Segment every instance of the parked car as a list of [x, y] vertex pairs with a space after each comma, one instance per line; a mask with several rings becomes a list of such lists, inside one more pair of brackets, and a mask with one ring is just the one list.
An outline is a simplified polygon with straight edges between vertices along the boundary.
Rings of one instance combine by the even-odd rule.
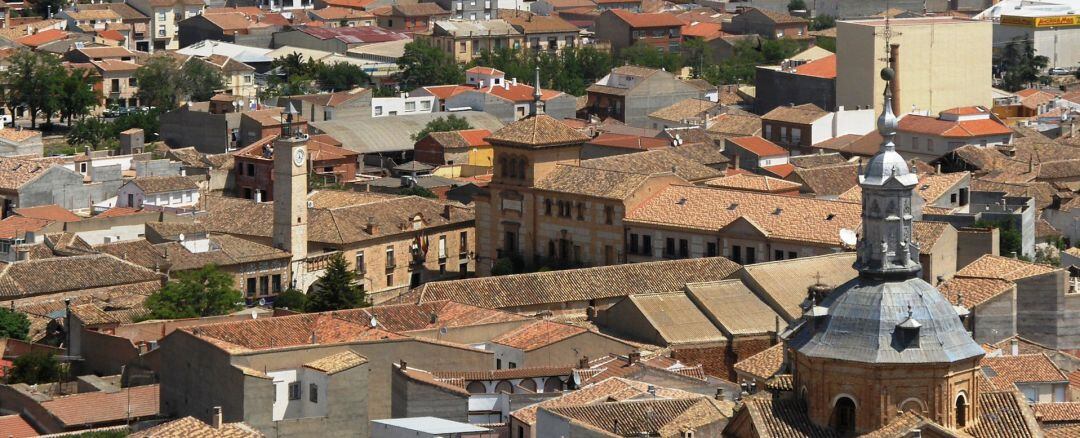
[[1066, 75], [1070, 74], [1069, 70], [1065, 68], [1061, 67], [1053, 67], [1055, 68], [1050, 68], [1048, 72], [1051, 75]]

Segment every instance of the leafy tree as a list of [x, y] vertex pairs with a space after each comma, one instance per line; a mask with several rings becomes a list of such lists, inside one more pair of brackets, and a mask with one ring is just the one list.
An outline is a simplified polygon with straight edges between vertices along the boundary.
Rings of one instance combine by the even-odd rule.
[[59, 380], [62, 375], [62, 369], [60, 364], [52, 353], [41, 351], [33, 351], [16, 358], [13, 362], [13, 366], [8, 375], [8, 383], [23, 383], [31, 385], [41, 383], [55, 382]]
[[221, 73], [207, 63], [200, 60], [191, 59], [182, 66], [180, 74], [180, 89], [188, 93], [193, 101], [205, 101], [210, 99], [219, 90], [223, 89], [225, 85], [224, 79]]
[[432, 191], [424, 187], [418, 185], [414, 185], [409, 187], [401, 189], [398, 193], [404, 196], [417, 196], [427, 198], [439, 198]]
[[101, 80], [99, 76], [90, 74], [88, 70], [76, 68], [70, 70], [61, 78], [59, 94], [59, 110], [61, 118], [66, 120], [68, 125], [71, 125], [73, 117], [83, 117], [89, 114], [92, 108], [97, 105], [101, 98], [100, 93], [92, 88], [93, 83]]
[[9, 108], [25, 106], [31, 118], [31, 127], [36, 128], [37, 116], [42, 115], [50, 116], [59, 108], [59, 100], [58, 96], [61, 82], [65, 72], [58, 58], [50, 54], [34, 52], [24, 50], [16, 53], [8, 58], [9, 66], [7, 71], [3, 73], [2, 79], [9, 89], [6, 97]]
[[787, 6], [788, 12], [801, 11], [807, 11], [807, 6], [804, 0], [790, 0]]
[[810, 30], [823, 30], [835, 27], [836, 23], [835, 17], [828, 15], [819, 15], [815, 17], [814, 16], [809, 25]]
[[777, 64], [795, 54], [801, 47], [797, 41], [787, 39], [779, 40], [764, 40], [759, 47], [755, 47], [751, 41], [741, 41], [736, 44], [733, 56], [716, 64], [708, 64], [703, 68], [702, 77], [713, 84], [728, 84], [753, 82], [756, 66]]
[[110, 139], [114, 138], [113, 125], [97, 118], [92, 117], [81, 120], [71, 127], [67, 135], [68, 144], [80, 146], [90, 146], [92, 149], [97, 150]]
[[328, 65], [320, 62], [315, 70], [315, 79], [321, 89], [329, 91], [337, 91], [348, 90], [371, 83], [370, 76], [360, 67], [356, 65], [344, 62], [339, 62]]
[[33, 0], [31, 3], [32, 9], [35, 15], [46, 18], [50, 18], [50, 14], [57, 14], [63, 9], [64, 9], [68, 2], [64, 0]]
[[980, 220], [975, 222], [974, 226], [982, 228], [995, 228], [999, 229], [999, 254], [1006, 256], [1010, 256], [1014, 253], [1022, 257], [1023, 253], [1022, 241], [1023, 237], [1021, 231], [1016, 228], [1013, 223], [1007, 220], [992, 221], [986, 220]]
[[464, 82], [464, 76], [462, 68], [451, 55], [423, 40], [417, 40], [405, 45], [404, 52], [397, 62], [401, 71], [400, 80], [403, 89], [411, 90], [422, 86], [448, 84], [458, 84]]
[[25, 314], [6, 308], [0, 308], [0, 338], [8, 338], [20, 340], [26, 340], [29, 330], [30, 324], [29, 320]]
[[177, 105], [179, 97], [183, 89], [179, 67], [175, 58], [165, 55], [150, 57], [132, 74], [139, 86], [137, 96], [143, 104], [167, 110], [173, 109]]
[[114, 137], [118, 136], [120, 132], [133, 128], [139, 128], [144, 130], [147, 142], [157, 140], [160, 123], [159, 115], [166, 110], [155, 108], [148, 111], [137, 111], [124, 114], [112, 121], [112, 132]]
[[532, 82], [536, 67], [540, 67], [541, 83], [543, 87], [561, 91], [574, 95], [584, 95], [586, 88], [600, 78], [609, 73], [614, 64], [614, 60], [611, 54], [590, 46], [565, 48], [557, 53], [544, 52], [536, 53], [531, 51], [511, 48], [503, 48], [493, 51], [482, 52], [475, 61], [476, 65], [495, 68], [504, 72], [509, 77]]
[[471, 125], [467, 119], [452, 114], [444, 118], [441, 116], [428, 122], [423, 129], [411, 136], [414, 141], [418, 141], [424, 138], [429, 134], [433, 132], [445, 132], [472, 129]]
[[1037, 55], [1031, 41], [1016, 37], [1003, 48], [1001, 68], [1005, 72], [1002, 78], [1003, 88], [1007, 91], [1017, 91], [1022, 89], [1032, 82], [1040, 79], [1040, 73], [1049, 65], [1049, 59], [1045, 56]]
[[356, 283], [357, 275], [354, 271], [350, 270], [344, 257], [339, 253], [330, 258], [325, 274], [319, 280], [315, 289], [308, 297], [306, 310], [313, 312], [347, 309], [367, 306], [366, 294]]
[[287, 308], [287, 309], [299, 312], [303, 312], [307, 305], [308, 296], [299, 290], [294, 288], [288, 288], [288, 289], [278, 294], [275, 298], [273, 304], [273, 308]]
[[703, 39], [695, 38], [684, 40], [682, 47], [682, 54], [685, 65], [691, 67], [693, 77], [699, 78], [706, 64], [711, 64], [711, 57], [706, 44]]
[[515, 272], [514, 264], [512, 260], [504, 257], [496, 260], [492, 268], [491, 272], [492, 276], [498, 276], [514, 274]]
[[630, 47], [624, 49], [620, 52], [619, 57], [624, 62], [629, 64], [652, 68], [662, 68], [667, 71], [671, 72], [675, 72], [682, 66], [680, 56], [676, 53], [663, 51], [651, 45], [642, 42], [638, 42]]
[[151, 319], [171, 319], [201, 317], [220, 315], [240, 309], [243, 297], [240, 291], [235, 288], [233, 276], [211, 264], [197, 270], [179, 273], [179, 281], [170, 282], [159, 291], [149, 296], [145, 302]]

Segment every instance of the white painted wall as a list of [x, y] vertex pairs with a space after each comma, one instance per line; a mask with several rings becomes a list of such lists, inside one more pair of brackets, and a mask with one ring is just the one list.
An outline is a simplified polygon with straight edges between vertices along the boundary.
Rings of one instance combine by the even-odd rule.
[[[170, 207], [175, 208], [196, 206], [199, 202], [200, 194], [197, 189], [152, 194], [148, 195], [144, 194], [140, 188], [132, 182], [128, 182], [121, 187], [118, 192], [117, 206], [124, 207], [141, 208], [145, 206]], [[129, 195], [133, 195], [133, 204], [129, 205], [128, 201]]]
[[75, 232], [75, 234], [91, 245], [97, 245], [105, 243], [142, 239], [145, 234], [145, 224], [134, 224], [132, 225], [120, 225], [105, 229]]
[[437, 99], [433, 96], [401, 96], [403, 97], [376, 98], [372, 98], [372, 117], [383, 117], [393, 115], [399, 115], [422, 114], [434, 112], [437, 106]]

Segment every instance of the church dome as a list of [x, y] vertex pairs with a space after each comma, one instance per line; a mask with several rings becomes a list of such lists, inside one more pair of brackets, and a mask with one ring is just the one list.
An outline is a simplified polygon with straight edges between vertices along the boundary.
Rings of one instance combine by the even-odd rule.
[[789, 342], [796, 351], [805, 356], [875, 364], [951, 363], [980, 356], [986, 353], [968, 334], [954, 308], [937, 289], [920, 278], [914, 277], [901, 281], [876, 279], [868, 276], [860, 276], [833, 290], [818, 306], [827, 310], [818, 315], [810, 316]]

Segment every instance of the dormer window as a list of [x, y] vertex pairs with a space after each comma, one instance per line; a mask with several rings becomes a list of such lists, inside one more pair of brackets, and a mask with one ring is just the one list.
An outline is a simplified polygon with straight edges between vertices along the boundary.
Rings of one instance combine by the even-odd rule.
[[915, 348], [919, 348], [920, 329], [922, 324], [912, 317], [911, 311], [909, 306], [907, 318], [896, 326], [894, 337], [897, 343], [896, 347], [902, 349]]

